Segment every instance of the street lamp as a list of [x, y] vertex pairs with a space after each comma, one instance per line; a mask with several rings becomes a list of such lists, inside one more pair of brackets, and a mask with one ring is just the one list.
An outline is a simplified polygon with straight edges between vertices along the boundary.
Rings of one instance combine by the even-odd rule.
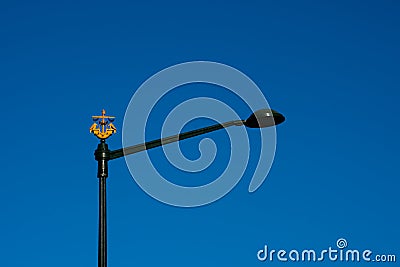
[[277, 125], [285, 121], [285, 117], [277, 111], [270, 109], [262, 109], [257, 111], [250, 115], [248, 119], [231, 121], [206, 127], [199, 129], [144, 143], [115, 150], [109, 150], [108, 146], [105, 141], [110, 136], [116, 132], [116, 128], [113, 124], [115, 117], [106, 115], [104, 108], [101, 116], [92, 116], [94, 123], [89, 130], [101, 140], [94, 153], [95, 159], [98, 163], [97, 177], [99, 178], [99, 227], [98, 250], [98, 267], [107, 267], [107, 236], [106, 213], [106, 179], [108, 176], [108, 161], [139, 152], [186, 139], [232, 126], [245, 126], [251, 128], [263, 128]]

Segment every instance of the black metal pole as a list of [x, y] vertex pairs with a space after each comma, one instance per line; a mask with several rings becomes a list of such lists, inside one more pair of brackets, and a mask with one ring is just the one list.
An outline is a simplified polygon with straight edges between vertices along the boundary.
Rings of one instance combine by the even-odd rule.
[[99, 227], [98, 250], [98, 267], [107, 267], [107, 231], [106, 208], [106, 180], [108, 176], [108, 161], [139, 152], [168, 144], [211, 132], [232, 126], [240, 126], [244, 125], [251, 128], [263, 128], [277, 125], [285, 121], [285, 117], [281, 114], [271, 109], [263, 109], [255, 112], [246, 120], [236, 120], [214, 125], [191, 131], [155, 140], [141, 144], [110, 151], [105, 141], [111, 134], [115, 133], [116, 129], [110, 122], [109, 128], [105, 130], [106, 120], [115, 117], [105, 116], [105, 110], [102, 111], [102, 116], [92, 116], [95, 121], [101, 118], [100, 126], [102, 127], [102, 131], [95, 122], [90, 129], [97, 137], [101, 139], [95, 152], [95, 160], [98, 161], [98, 169], [97, 176], [99, 179]]
[[110, 158], [110, 151], [107, 144], [106, 145], [105, 140], [102, 139], [95, 152], [95, 158], [98, 162], [98, 171], [97, 176], [99, 179], [99, 226], [98, 249], [98, 267], [107, 267], [107, 236], [106, 203], [106, 179], [108, 176], [108, 162]]
[[98, 266], [101, 267], [106, 267], [107, 265], [107, 240], [106, 207], [106, 178], [100, 178], [99, 181], [99, 230], [98, 253]]

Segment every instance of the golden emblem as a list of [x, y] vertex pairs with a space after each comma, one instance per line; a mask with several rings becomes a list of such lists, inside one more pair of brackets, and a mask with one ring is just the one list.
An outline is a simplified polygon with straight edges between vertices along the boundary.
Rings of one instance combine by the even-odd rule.
[[112, 123], [115, 119], [115, 117], [111, 116], [105, 116], [106, 112], [103, 108], [101, 116], [92, 116], [92, 118], [94, 122], [93, 124], [90, 128], [90, 132], [92, 133], [100, 139], [104, 140], [106, 139], [114, 133], [116, 133], [116, 128]]

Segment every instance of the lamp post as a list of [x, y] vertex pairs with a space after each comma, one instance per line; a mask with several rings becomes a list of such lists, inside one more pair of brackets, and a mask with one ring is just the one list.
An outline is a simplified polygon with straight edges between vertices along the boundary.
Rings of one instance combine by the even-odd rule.
[[262, 109], [255, 112], [246, 120], [236, 120], [210, 126], [195, 130], [148, 142], [111, 151], [105, 141], [109, 137], [116, 132], [116, 128], [112, 123], [116, 117], [110, 116], [105, 116], [106, 112], [103, 108], [101, 116], [92, 116], [94, 122], [89, 131], [98, 137], [100, 141], [94, 153], [95, 159], [98, 163], [97, 177], [99, 178], [99, 215], [98, 260], [98, 267], [107, 267], [107, 242], [106, 197], [106, 179], [108, 176], [108, 161], [139, 152], [168, 144], [232, 126], [245, 126], [251, 128], [261, 128], [275, 126], [285, 121], [285, 117], [276, 111], [271, 109]]

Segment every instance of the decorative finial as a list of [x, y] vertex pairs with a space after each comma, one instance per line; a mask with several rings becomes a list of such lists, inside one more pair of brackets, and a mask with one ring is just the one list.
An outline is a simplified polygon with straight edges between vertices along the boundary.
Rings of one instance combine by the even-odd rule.
[[90, 128], [90, 132], [92, 133], [100, 139], [103, 140], [107, 139], [110, 136], [114, 133], [116, 133], [116, 128], [112, 123], [115, 119], [115, 117], [111, 116], [105, 116], [106, 112], [103, 108], [101, 116], [92, 116], [94, 123]]

